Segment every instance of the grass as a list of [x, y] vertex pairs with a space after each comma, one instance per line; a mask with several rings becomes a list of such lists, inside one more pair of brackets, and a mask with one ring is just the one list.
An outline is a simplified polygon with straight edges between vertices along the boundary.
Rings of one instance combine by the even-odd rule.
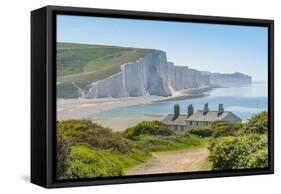
[[[96, 45], [79, 44], [69, 43], [57, 43], [57, 80], [63, 84], [60, 89], [62, 92], [60, 97], [74, 97], [75, 95], [68, 91], [76, 90], [71, 83], [73, 82], [83, 89], [86, 89], [89, 84], [95, 81], [107, 78], [108, 77], [121, 71], [120, 67], [124, 64], [129, 62], [133, 62], [137, 60], [142, 57], [151, 50], [147, 49], [132, 48], [112, 46]], [[65, 86], [67, 89], [66, 95], [63, 93]]]
[[150, 153], [139, 152], [135, 152], [132, 154], [121, 154], [104, 150], [96, 150], [88, 147], [84, 145], [76, 145], [71, 147], [70, 158], [70, 164], [67, 170], [66, 175], [67, 178], [86, 178], [97, 177], [116, 176], [120, 176], [124, 175], [127, 169], [138, 164], [146, 161], [151, 157]]
[[144, 137], [137, 141], [137, 143], [142, 150], [152, 152], [156, 152], [171, 151], [189, 149], [208, 147], [209, 138], [200, 138], [193, 135], [187, 134], [178, 134], [176, 135], [164, 137], [148, 135]]

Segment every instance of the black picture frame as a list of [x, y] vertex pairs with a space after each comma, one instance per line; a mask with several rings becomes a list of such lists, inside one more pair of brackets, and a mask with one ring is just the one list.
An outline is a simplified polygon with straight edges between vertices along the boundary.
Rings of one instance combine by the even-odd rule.
[[[47, 6], [31, 12], [31, 182], [38, 185], [48, 188], [112, 184], [175, 180], [236, 176], [266, 174], [274, 174], [274, 21], [272, 20], [208, 16], [190, 15], [166, 13], [161, 13], [100, 9], [53, 6]], [[72, 180], [55, 180], [56, 154], [56, 18], [56, 14], [90, 16], [97, 16], [117, 18], [174, 21], [219, 24], [226, 24], [252, 26], [261, 26], [268, 27], [268, 93], [269, 131], [268, 135], [269, 143], [268, 147], [269, 151], [269, 167], [264, 169], [224, 170], [226, 171], [209, 171], [167, 174], [147, 175], [134, 176], [114, 177]]]

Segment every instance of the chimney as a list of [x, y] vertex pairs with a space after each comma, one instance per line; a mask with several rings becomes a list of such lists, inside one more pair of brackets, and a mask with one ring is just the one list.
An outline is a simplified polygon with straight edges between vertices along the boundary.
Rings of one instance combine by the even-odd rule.
[[203, 115], [207, 114], [209, 112], [208, 103], [205, 103], [203, 113]]
[[224, 111], [223, 104], [219, 104], [218, 112], [218, 116], [222, 114]]
[[188, 105], [188, 111], [187, 109], [188, 115], [189, 118], [192, 114], [193, 116], [194, 110], [193, 105], [191, 104]]
[[174, 115], [173, 120], [175, 120], [180, 114], [180, 108], [179, 104], [175, 104], [174, 109]]

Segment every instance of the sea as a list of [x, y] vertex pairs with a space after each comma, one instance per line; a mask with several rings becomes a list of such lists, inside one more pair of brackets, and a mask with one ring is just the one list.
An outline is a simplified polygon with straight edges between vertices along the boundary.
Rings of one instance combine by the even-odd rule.
[[180, 114], [187, 114], [187, 105], [192, 104], [194, 108], [194, 111], [203, 109], [205, 103], [208, 103], [209, 109], [212, 110], [217, 110], [219, 104], [223, 104], [225, 111], [230, 111], [240, 117], [243, 121], [247, 121], [251, 116], [258, 113], [262, 111], [267, 111], [268, 107], [268, 86], [267, 82], [253, 82], [252, 84], [243, 86], [238, 86], [219, 88], [214, 88], [208, 91], [204, 92], [205, 95], [203, 97], [182, 99], [169, 101], [155, 102], [144, 104], [135, 105], [123, 107], [119, 107], [108, 110], [103, 111], [98, 113], [98, 116], [105, 118], [106, 117], [129, 117], [127, 118], [136, 117], [142, 118], [145, 116], [160, 118], [168, 114], [173, 114], [173, 108], [175, 104], [180, 104]]

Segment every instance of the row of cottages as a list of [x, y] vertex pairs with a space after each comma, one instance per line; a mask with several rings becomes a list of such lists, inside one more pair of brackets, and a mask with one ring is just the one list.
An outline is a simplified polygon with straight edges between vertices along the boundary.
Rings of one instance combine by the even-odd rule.
[[198, 110], [198, 111], [194, 113], [194, 109], [192, 104], [188, 105], [187, 110], [187, 114], [180, 114], [180, 107], [177, 103], [174, 107], [174, 114], [168, 114], [161, 122], [168, 126], [171, 130], [177, 131], [181, 131], [188, 130], [194, 128], [200, 128], [209, 125], [213, 122], [215, 121], [234, 122], [240, 122], [242, 121], [238, 116], [233, 113], [229, 111], [224, 111], [223, 104], [219, 104], [218, 110], [214, 110], [210, 111], [208, 105], [208, 103], [206, 103], [203, 110]]

